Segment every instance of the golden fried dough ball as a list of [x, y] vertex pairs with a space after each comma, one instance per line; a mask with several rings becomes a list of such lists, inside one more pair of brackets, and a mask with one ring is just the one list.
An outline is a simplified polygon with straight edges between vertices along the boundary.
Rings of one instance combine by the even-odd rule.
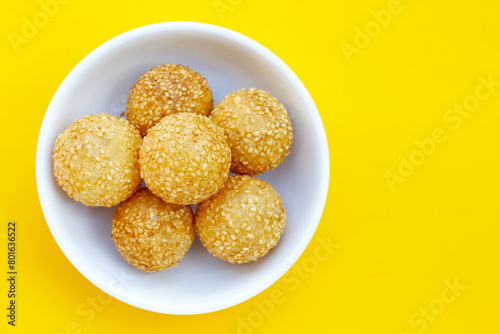
[[276, 168], [288, 154], [293, 139], [291, 123], [285, 108], [277, 99], [267, 92], [253, 88], [236, 91], [229, 94], [218, 104], [214, 108], [211, 114], [211, 118], [214, 123], [224, 129], [228, 139], [232, 154], [231, 173], [257, 175]]
[[141, 174], [148, 188], [156, 195], [168, 203], [183, 204], [196, 204], [208, 198], [219, 190], [227, 179], [231, 160], [231, 153], [223, 130], [216, 126], [207, 117], [192, 113], [180, 113], [165, 117], [157, 125], [150, 129], [142, 144], [140, 152], [140, 160]]
[[148, 272], [158, 272], [174, 266], [185, 256], [193, 241], [195, 232], [193, 221], [193, 215], [190, 206], [168, 204], [154, 195], [146, 188], [141, 188], [131, 197], [117, 207], [114, 214], [111, 236], [117, 249], [126, 261], [136, 268]]
[[53, 155], [53, 172], [58, 184], [66, 191], [68, 195], [77, 201], [89, 206], [100, 206], [111, 207], [130, 197], [137, 189], [141, 182], [139, 162], [139, 151], [141, 144], [141, 136], [135, 127], [130, 124], [127, 120], [105, 114], [87, 116], [76, 121], [57, 137]]
[[283, 203], [279, 195], [271, 185], [264, 181], [248, 175], [238, 175], [229, 177], [222, 190], [207, 200], [199, 204], [195, 216], [195, 224], [198, 235], [203, 244], [211, 254], [231, 263], [243, 263], [257, 259], [267, 254], [269, 250], [276, 246], [284, 230], [285, 224], [285, 211]]
[[207, 81], [203, 76], [196, 72], [185, 66], [174, 64], [167, 64], [158, 66], [148, 71], [140, 77], [136, 84], [132, 88], [127, 101], [126, 110], [126, 116], [128, 120], [138, 128], [142, 136], [146, 136], [148, 129], [158, 123], [165, 116], [180, 112], [191, 112], [203, 115], [208, 116], [212, 110], [213, 104], [212, 94]]

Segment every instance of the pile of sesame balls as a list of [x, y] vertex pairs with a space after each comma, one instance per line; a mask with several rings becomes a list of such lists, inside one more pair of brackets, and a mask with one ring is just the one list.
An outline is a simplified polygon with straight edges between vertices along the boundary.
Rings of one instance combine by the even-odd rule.
[[[141, 76], [131, 90], [126, 104], [126, 119], [104, 114], [87, 116], [77, 120], [59, 135], [55, 143], [53, 157], [53, 172], [59, 186], [73, 199], [88, 206], [115, 207], [111, 232], [111, 237], [118, 251], [126, 261], [136, 268], [148, 272], [158, 272], [174, 266], [181, 261], [191, 246], [196, 232], [204, 246], [212, 255], [231, 263], [243, 263], [259, 259], [277, 245], [285, 226], [285, 209], [280, 196], [270, 184], [253, 176], [264, 173], [277, 167], [289, 153], [292, 142], [292, 126], [286, 110], [282, 104], [268, 92], [252, 88], [230, 93], [214, 107], [212, 93], [205, 78], [188, 67], [174, 64], [156, 66]], [[197, 204], [196, 214], [192, 212], [191, 204]], [[142, 179], [147, 187], [140, 188]]]

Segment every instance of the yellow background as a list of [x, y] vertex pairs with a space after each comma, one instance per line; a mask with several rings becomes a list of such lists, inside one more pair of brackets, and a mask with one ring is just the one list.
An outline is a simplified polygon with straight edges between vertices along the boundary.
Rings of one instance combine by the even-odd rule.
[[[374, 20], [370, 12], [388, 8], [389, 0], [283, 1], [256, 0], [148, 1], [122, 1], [70, 0], [15, 52], [8, 36], [22, 35], [23, 17], [31, 21], [42, 9], [37, 1], [3, 1], [0, 13], [1, 100], [0, 129], [2, 152], [0, 206], [2, 275], [6, 274], [6, 229], [9, 218], [19, 221], [18, 315], [16, 328], [6, 326], [7, 280], [1, 278], [1, 333], [149, 333], [160, 332], [227, 333], [288, 333], [311, 332], [352, 333], [500, 333], [500, 200], [500, 86], [455, 130], [443, 118], [447, 109], [474, 94], [480, 75], [500, 81], [500, 6], [498, 1], [463, 1], [401, 0], [401, 10], [388, 25], [373, 33], [368, 46], [359, 49], [349, 63], [340, 48], [341, 43], [354, 44], [357, 26], [361, 29]], [[183, 20], [211, 23], [238, 31], [258, 41], [280, 56], [299, 76], [317, 104], [327, 132], [331, 161], [330, 189], [324, 215], [313, 240], [289, 274], [261, 294], [237, 306], [210, 314], [191, 316], [171, 316], [144, 311], [115, 300], [98, 303], [93, 315], [87, 299], [100, 296], [99, 291], [71, 265], [52, 238], [39, 206], [35, 180], [35, 155], [38, 132], [47, 106], [61, 81], [84, 56], [112, 37], [136, 27], [158, 22]], [[443, 128], [448, 138], [402, 183], [397, 183], [393, 192], [384, 176], [387, 171], [397, 172], [400, 156], [407, 157], [418, 148], [414, 141], [429, 138], [434, 128]], [[466, 288], [450, 303], [442, 303], [441, 292], [455, 279]], [[314, 255], [320, 241], [330, 238], [340, 246], [325, 260]], [[414, 314], [441, 304], [446, 308], [431, 321]], [[279, 290], [283, 296], [270, 312], [260, 312], [255, 303], [267, 304]]]

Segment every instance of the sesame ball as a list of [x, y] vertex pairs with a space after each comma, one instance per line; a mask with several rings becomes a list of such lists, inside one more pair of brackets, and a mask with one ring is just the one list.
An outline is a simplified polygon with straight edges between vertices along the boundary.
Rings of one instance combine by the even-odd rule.
[[148, 272], [158, 272], [174, 266], [181, 261], [189, 249], [193, 241], [195, 232], [191, 207], [166, 203], [154, 195], [146, 188], [141, 188], [132, 196], [117, 207], [114, 213], [111, 236], [116, 248], [126, 261], [136, 268]]
[[180, 112], [191, 112], [203, 115], [208, 116], [212, 110], [213, 104], [212, 94], [209, 88], [207, 80], [203, 76], [196, 72], [185, 66], [174, 64], [167, 64], [158, 66], [148, 71], [139, 78], [136, 84], [132, 88], [127, 101], [126, 110], [126, 116], [128, 120], [138, 128], [142, 136], [146, 135], [147, 131], [164, 117], [168, 115]]
[[211, 114], [212, 121], [217, 125], [223, 128], [228, 138], [232, 154], [231, 173], [257, 175], [276, 168], [289, 153], [289, 149], [292, 143], [292, 126], [286, 110], [282, 104], [268, 92], [251, 88], [237, 91], [229, 94], [218, 104], [214, 108]]
[[141, 174], [148, 188], [156, 195], [168, 203], [183, 204], [196, 204], [208, 198], [219, 190], [227, 179], [231, 160], [231, 153], [223, 130], [216, 126], [207, 117], [191, 113], [180, 113], [165, 117], [155, 126], [149, 130], [148, 135], [144, 137], [140, 152], [140, 160]]
[[126, 120], [105, 114], [90, 115], [76, 121], [57, 137], [53, 155], [53, 173], [57, 182], [67, 193], [72, 198], [88, 206], [98, 206], [111, 207], [130, 197], [140, 185], [139, 151], [142, 140], [138, 130]]
[[198, 235], [203, 244], [211, 254], [231, 263], [243, 263], [256, 260], [265, 255], [276, 246], [284, 230], [285, 224], [285, 211], [283, 203], [279, 195], [273, 187], [266, 182], [248, 175], [238, 175], [229, 177], [222, 190], [207, 200], [199, 204], [195, 216], [195, 224]]

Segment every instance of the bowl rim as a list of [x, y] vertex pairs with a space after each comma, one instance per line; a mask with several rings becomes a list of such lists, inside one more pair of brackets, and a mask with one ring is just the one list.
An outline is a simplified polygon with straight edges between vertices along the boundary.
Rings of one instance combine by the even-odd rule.
[[[121, 301], [139, 308], [159, 313], [183, 315], [208, 313], [224, 309], [241, 303], [257, 295], [268, 288], [286, 273], [300, 257], [310, 242], [318, 226], [324, 210], [328, 193], [330, 173], [330, 162], [327, 138], [320, 114], [312, 98], [304, 85], [295, 73], [276, 55], [261, 44], [242, 34], [226, 28], [206, 23], [178, 21], [151, 24], [130, 30], [115, 37], [102, 44], [87, 55], [74, 67], [61, 83], [48, 106], [42, 122], [38, 138], [36, 153], [36, 179], [38, 195], [43, 214], [53, 237], [61, 250], [71, 263], [84, 277], [101, 290]], [[46, 169], [51, 167], [43, 165], [43, 159], [42, 152], [47, 145], [48, 127], [55, 115], [52, 110], [56, 109], [71, 83], [76, 79], [103, 54], [125, 43], [130, 39], [157, 33], [174, 33], [179, 31], [188, 32], [201, 32], [225, 39], [249, 49], [268, 60], [282, 72], [300, 92], [301, 97], [307, 105], [308, 112], [312, 118], [314, 127], [317, 131], [319, 150], [321, 155], [319, 168], [322, 182], [317, 195], [319, 199], [315, 204], [310, 221], [300, 241], [285, 260], [271, 272], [260, 280], [249, 289], [225, 299], [220, 298], [209, 304], [204, 304], [199, 306], [179, 308], [168, 304], [160, 305], [148, 303], [147, 300], [141, 300], [129, 296], [123, 291], [112, 291], [108, 282], [97, 273], [81, 263], [71, 246], [59, 232], [53, 218], [47, 194], [47, 186]]]

